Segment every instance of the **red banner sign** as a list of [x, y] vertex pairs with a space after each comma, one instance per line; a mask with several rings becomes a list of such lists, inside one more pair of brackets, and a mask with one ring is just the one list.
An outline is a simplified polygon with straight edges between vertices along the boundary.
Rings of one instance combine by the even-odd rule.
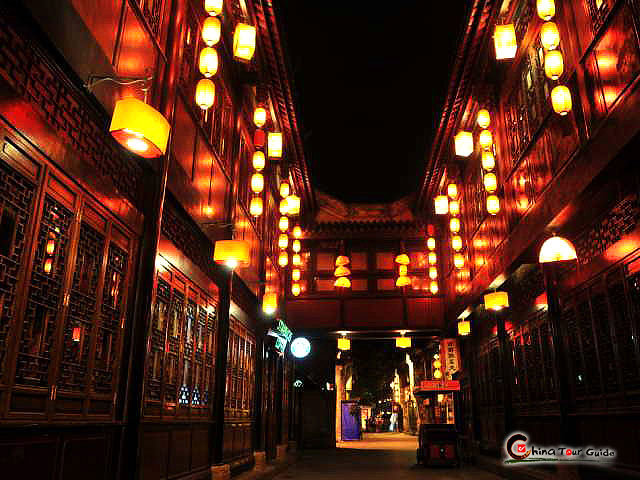
[[457, 380], [425, 380], [420, 383], [418, 390], [427, 391], [460, 391], [460, 382]]

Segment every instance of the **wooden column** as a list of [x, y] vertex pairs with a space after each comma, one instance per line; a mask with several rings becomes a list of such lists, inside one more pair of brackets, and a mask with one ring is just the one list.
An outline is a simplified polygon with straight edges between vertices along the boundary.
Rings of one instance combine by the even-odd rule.
[[512, 432], [514, 428], [513, 413], [512, 391], [513, 371], [511, 345], [506, 331], [504, 315], [500, 313], [494, 313], [496, 320], [501, 357], [503, 384], [503, 397], [504, 419], [505, 434]]

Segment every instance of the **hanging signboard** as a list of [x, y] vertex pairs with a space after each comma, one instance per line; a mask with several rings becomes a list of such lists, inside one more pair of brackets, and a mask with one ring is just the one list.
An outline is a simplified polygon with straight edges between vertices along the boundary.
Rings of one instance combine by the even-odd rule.
[[281, 319], [277, 319], [273, 327], [268, 331], [268, 335], [275, 338], [275, 349], [281, 354], [285, 352], [287, 345], [291, 340], [293, 335], [291, 330], [288, 327]]
[[457, 380], [423, 380], [420, 384], [415, 390], [420, 391], [460, 391], [460, 382]]

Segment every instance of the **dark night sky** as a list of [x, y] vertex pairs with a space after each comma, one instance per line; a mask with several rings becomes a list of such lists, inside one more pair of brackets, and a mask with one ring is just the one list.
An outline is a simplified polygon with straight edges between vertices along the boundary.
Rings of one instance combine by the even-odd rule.
[[287, 49], [294, 69], [295, 99], [302, 126], [302, 134], [314, 186], [347, 202], [388, 202], [414, 192], [422, 176], [429, 145], [437, 127], [459, 39], [471, 2], [467, 0], [399, 0], [383, 2], [379, 0], [276, 0], [275, 4], [280, 13]]

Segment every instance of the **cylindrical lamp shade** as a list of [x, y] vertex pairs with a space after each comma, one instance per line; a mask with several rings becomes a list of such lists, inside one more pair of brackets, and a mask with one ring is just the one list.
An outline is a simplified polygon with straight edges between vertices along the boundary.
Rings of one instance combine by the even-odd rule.
[[481, 146], [484, 150], [490, 150], [493, 145], [493, 137], [491, 131], [487, 130], [482, 130], [479, 137], [479, 142]]
[[437, 254], [434, 252], [429, 252], [428, 257], [428, 261], [429, 265], [436, 265], [437, 263]]
[[509, 307], [509, 301], [507, 292], [495, 292], [484, 295], [484, 299], [485, 309], [490, 310], [497, 311]]
[[399, 265], [398, 272], [400, 276], [406, 276], [408, 273], [408, 269], [407, 265]]
[[408, 255], [406, 254], [401, 254], [397, 256], [396, 255], [395, 262], [401, 265], [408, 265], [410, 264], [410, 260]]
[[287, 233], [283, 233], [279, 235], [278, 240], [278, 247], [283, 250], [287, 248], [288, 246], [289, 241]]
[[412, 346], [412, 342], [411, 337], [396, 337], [395, 340], [397, 349], [398, 348], [409, 348]]
[[279, 220], [278, 226], [280, 231], [283, 232], [287, 231], [289, 227], [289, 221], [288, 217], [284, 216], [281, 216]]
[[285, 198], [289, 196], [290, 194], [290, 185], [285, 181], [283, 181], [280, 185], [279, 189], [279, 193], [281, 197], [281, 198]]
[[407, 276], [399, 276], [396, 281], [396, 286], [399, 287], [403, 287], [411, 285], [411, 279]]
[[263, 170], [266, 164], [266, 161], [264, 153], [260, 151], [255, 151], [252, 158], [252, 165], [255, 170], [259, 171]]
[[295, 296], [299, 296], [301, 292], [301, 287], [299, 283], [293, 283], [291, 289], [292, 294]]
[[[201, 73], [204, 77], [208, 78], [216, 74], [218, 70], [218, 65], [219, 63], [217, 51], [214, 48], [206, 47], [200, 52], [199, 63], [199, 69]], [[208, 18], [214, 18], [213, 16]]]
[[440, 195], [435, 197], [434, 201], [435, 205], [435, 213], [438, 215], [444, 215], [448, 214], [449, 210], [448, 203], [448, 197], [445, 195]]
[[490, 193], [496, 192], [497, 188], [497, 178], [495, 174], [490, 172], [489, 173], [485, 173], [483, 180], [484, 186], [486, 191]]
[[434, 237], [429, 237], [427, 241], [427, 248], [430, 250], [435, 250], [436, 246], [436, 241]]
[[284, 251], [279, 254], [278, 261], [279, 266], [284, 268], [285, 267], [288, 265], [289, 260], [287, 252], [284, 252]]
[[197, 105], [202, 109], [206, 110], [210, 108], [214, 105], [215, 101], [215, 84], [210, 79], [204, 78], [199, 80], [196, 86], [195, 100]]
[[486, 129], [490, 124], [491, 123], [491, 119], [489, 111], [485, 109], [481, 109], [478, 111], [477, 118], [477, 122], [478, 126], [482, 129]]
[[545, 73], [547, 77], [553, 80], [557, 80], [563, 74], [564, 70], [564, 64], [563, 57], [562, 53], [558, 50], [553, 50], [548, 52], [545, 56], [545, 60], [544, 65]]
[[454, 141], [455, 147], [455, 151], [456, 155], [464, 157], [468, 157], [472, 154], [474, 149], [473, 140], [473, 136], [471, 132], [464, 131], [460, 131], [455, 137]]
[[496, 52], [496, 60], [508, 59], [512, 59], [516, 56], [517, 50], [517, 44], [515, 28], [513, 24], [507, 24], [505, 25], [498, 25], [495, 27], [494, 40], [494, 44]]
[[165, 154], [171, 126], [162, 114], [149, 105], [135, 98], [127, 98], [116, 102], [109, 130], [111, 134], [120, 145], [144, 158], [154, 158]]
[[493, 170], [495, 167], [495, 157], [492, 151], [483, 151], [482, 154], [482, 166], [484, 170], [489, 171]]
[[205, 19], [202, 29], [202, 38], [205, 44], [210, 47], [217, 44], [221, 37], [221, 23], [219, 19], [213, 16]]
[[554, 17], [556, 11], [555, 2], [554, 0], [537, 0], [537, 12], [539, 17], [543, 20], [547, 21]]
[[351, 346], [351, 342], [350, 339], [346, 338], [339, 338], [338, 341], [338, 349], [342, 351], [346, 351], [350, 350]]
[[251, 178], [251, 189], [254, 193], [258, 194], [262, 192], [264, 189], [264, 178], [262, 174], [260, 173], [254, 173]]
[[284, 200], [286, 200], [288, 207], [288, 214], [291, 215], [299, 215], [301, 206], [301, 198], [295, 195], [290, 195]]
[[263, 107], [257, 107], [254, 111], [253, 122], [254, 120], [254, 125], [259, 128], [263, 127], [266, 124], [267, 120], [267, 110]]
[[463, 245], [462, 238], [458, 235], [456, 235], [452, 237], [451, 241], [452, 247], [454, 251], [459, 251], [462, 249]]
[[293, 269], [292, 272], [292, 280], [296, 282], [297, 282], [300, 280], [301, 276], [301, 270], [299, 269]]
[[223, 0], [204, 0], [204, 6], [206, 11], [209, 15], [216, 16], [221, 14], [223, 10]]
[[250, 263], [250, 246], [248, 242], [241, 240], [219, 240], [215, 242], [214, 253], [214, 262], [226, 265], [231, 268], [242, 267], [248, 267]]
[[255, 52], [256, 42], [256, 27], [242, 23], [238, 23], [235, 29], [233, 39], [233, 53], [235, 58], [247, 62], [251, 60]]
[[302, 237], [302, 232], [303, 234], [301, 227], [298, 225], [297, 225], [293, 228], [292, 232], [293, 236], [297, 239]]
[[429, 289], [432, 295], [436, 295], [438, 293], [439, 289], [438, 282], [436, 281], [432, 281], [431, 280]]
[[351, 286], [351, 282], [349, 278], [347, 277], [340, 277], [335, 280], [334, 285], [337, 288], [350, 288]]
[[263, 212], [263, 201], [261, 197], [255, 196], [257, 197], [253, 197], [250, 203], [250, 212], [252, 216], [257, 217], [261, 216]]
[[449, 202], [449, 211], [450, 215], [456, 216], [460, 214], [460, 205], [458, 200], [453, 200]]
[[539, 263], [548, 263], [562, 261], [577, 260], [577, 254], [575, 248], [571, 242], [563, 237], [553, 236], [546, 240], [543, 244], [539, 253]]
[[437, 269], [436, 267], [430, 267], [429, 270], [429, 278], [432, 280], [434, 280], [438, 278], [438, 274]]
[[294, 254], [292, 257], [292, 264], [297, 267], [301, 266], [302, 264], [302, 258], [300, 254]]
[[270, 315], [274, 314], [277, 310], [278, 302], [277, 294], [274, 292], [268, 292], [263, 295], [262, 309], [265, 314]]
[[448, 196], [452, 199], [456, 199], [458, 196], [458, 189], [456, 183], [452, 183], [447, 186], [447, 192]]
[[297, 239], [296, 238], [293, 242], [292, 247], [293, 252], [295, 253], [299, 253], [301, 250], [301, 244], [299, 240]]
[[465, 260], [464, 256], [460, 253], [455, 253], [453, 259], [455, 268], [460, 269], [464, 267], [465, 265]]
[[497, 215], [500, 211], [500, 201], [498, 196], [494, 195], [489, 195], [486, 200], [487, 208], [488, 213], [492, 215]]
[[568, 87], [562, 85], [558, 85], [553, 89], [551, 93], [552, 105], [555, 112], [562, 116], [567, 115], [572, 109], [572, 100], [571, 93]]
[[283, 138], [281, 132], [269, 132], [267, 138], [267, 147], [268, 157], [273, 158], [281, 158], [283, 151]]
[[438, 379], [442, 378], [442, 371], [438, 369], [435, 369], [433, 373], [433, 377], [436, 379]]
[[349, 257], [344, 255], [341, 255], [337, 257], [335, 263], [336, 266], [341, 266], [348, 265], [350, 262]]
[[281, 200], [279, 204], [279, 211], [281, 215], [288, 215], [289, 213], [289, 205], [287, 199], [288, 198], [285, 198]]
[[542, 25], [540, 32], [540, 37], [541, 43], [544, 49], [548, 51], [553, 50], [557, 48], [560, 42], [560, 34], [557, 25], [553, 22], [547, 22]]
[[460, 320], [458, 323], [458, 334], [461, 336], [466, 336], [470, 334], [471, 332], [471, 326], [470, 321], [466, 320]]
[[334, 273], [334, 277], [342, 277], [347, 276], [351, 274], [351, 272], [349, 268], [345, 266], [339, 266], [335, 269]]
[[461, 224], [459, 218], [450, 218], [450, 231], [453, 233], [457, 233], [459, 232], [461, 228]]

